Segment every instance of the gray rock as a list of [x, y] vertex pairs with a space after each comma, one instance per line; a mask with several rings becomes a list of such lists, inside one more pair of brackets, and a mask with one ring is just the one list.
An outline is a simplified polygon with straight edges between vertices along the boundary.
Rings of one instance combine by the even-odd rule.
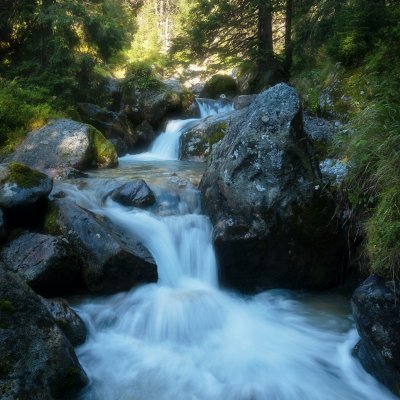
[[399, 282], [386, 281], [376, 276], [371, 276], [355, 291], [352, 297], [352, 309], [358, 332], [361, 337], [360, 341], [355, 348], [354, 352], [366, 370], [391, 390], [398, 396], [400, 396], [400, 334], [400, 293], [398, 289]]
[[83, 170], [98, 167], [112, 167], [117, 165], [118, 161], [116, 152], [114, 146], [104, 138], [100, 132], [91, 126], [71, 120], [65, 119], [58, 119], [51, 122], [39, 130], [29, 133], [25, 139], [15, 152], [7, 160], [12, 161], [19, 162], [54, 177], [55, 172], [65, 168], [74, 168], [78, 170]]
[[323, 118], [314, 117], [307, 115], [303, 115], [304, 131], [307, 136], [314, 141], [323, 141], [327, 142], [331, 140], [336, 132], [335, 124]]
[[320, 164], [320, 168], [324, 183], [329, 183], [339, 185], [344, 179], [347, 174], [348, 170], [348, 165], [341, 160], [333, 159], [324, 159]]
[[53, 318], [58, 326], [63, 332], [72, 345], [75, 346], [81, 345], [86, 339], [87, 331], [84, 323], [82, 320], [74, 310], [70, 308], [67, 301], [61, 298], [57, 298], [49, 299], [42, 298], [42, 302], [50, 313]]
[[126, 114], [129, 120], [135, 125], [141, 124], [144, 121], [148, 121], [153, 128], [157, 128], [165, 117], [172, 112], [182, 111], [182, 93], [177, 91], [166, 84], [161, 84], [159, 88], [147, 90], [141, 90], [133, 89], [125, 92], [123, 98], [123, 110]]
[[135, 147], [136, 149], [145, 147], [146, 146], [150, 145], [150, 143], [157, 137], [156, 133], [153, 128], [146, 119], [145, 121], [144, 121], [134, 128], [133, 133], [135, 140]]
[[200, 122], [180, 136], [180, 153], [179, 157], [181, 160], [204, 161], [208, 158], [212, 150], [212, 146], [223, 138], [230, 123], [239, 119], [244, 115], [242, 111], [232, 111], [211, 116]]
[[93, 126], [101, 132], [110, 142], [114, 144], [119, 156], [126, 155], [127, 151], [135, 146], [137, 139], [133, 129], [123, 112], [113, 112], [90, 103], [78, 103], [78, 110], [83, 121]]
[[84, 282], [91, 292], [109, 294], [128, 290], [140, 283], [157, 281], [157, 268], [151, 256], [141, 243], [133, 239], [124, 239], [122, 234], [118, 236], [117, 232], [107, 220], [103, 219], [67, 200], [63, 199], [54, 201], [52, 208], [52, 226], [47, 228], [63, 235], [70, 243], [82, 260]]
[[254, 101], [257, 96], [255, 95], [242, 95], [234, 97], [232, 101], [236, 110], [241, 110], [247, 107]]
[[76, 292], [81, 281], [81, 265], [79, 259], [74, 253], [70, 246], [58, 237], [27, 232], [22, 234], [16, 239], [7, 244], [3, 249], [1, 255], [3, 260], [8, 268], [22, 277], [33, 290], [45, 296], [59, 296]]
[[155, 202], [155, 197], [152, 191], [148, 186], [144, 180], [140, 179], [136, 179], [123, 185], [120, 187], [112, 191], [111, 195], [111, 199], [125, 206], [131, 206], [141, 208], [145, 208], [154, 204]]
[[87, 378], [78, 361], [71, 344], [59, 328], [39, 297], [14, 274], [8, 272], [0, 263], [0, 346], [1, 350], [0, 365], [0, 398], [9, 400], [30, 399], [52, 400], [58, 398], [73, 398], [74, 394], [87, 383]]
[[52, 189], [53, 185], [51, 178], [24, 165], [12, 162], [14, 163], [0, 164], [0, 205], [3, 209], [7, 210], [21, 207], [25, 207], [34, 205], [41, 201], [46, 200]]
[[346, 258], [345, 243], [335, 224], [335, 205], [330, 195], [323, 192], [318, 165], [314, 158], [311, 144], [303, 132], [302, 117], [299, 98], [294, 89], [284, 84], [279, 84], [260, 94], [244, 113], [243, 117], [228, 126], [224, 139], [214, 147], [211, 161], [200, 185], [202, 200], [205, 211], [211, 218], [214, 225], [214, 240], [220, 268], [221, 279], [224, 284], [247, 292], [252, 292], [274, 287], [319, 289], [337, 285], [341, 281], [343, 262]]

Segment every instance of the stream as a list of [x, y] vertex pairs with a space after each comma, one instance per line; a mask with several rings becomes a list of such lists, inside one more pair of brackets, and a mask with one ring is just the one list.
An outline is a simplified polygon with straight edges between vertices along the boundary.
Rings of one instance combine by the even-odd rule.
[[[146, 153], [121, 157], [119, 169], [92, 171], [90, 178], [58, 183], [67, 196], [82, 206], [109, 218], [129, 235], [139, 238], [152, 254], [157, 264], [160, 281], [156, 284], [147, 284], [113, 296], [82, 299], [74, 306], [88, 327], [88, 339], [77, 350], [78, 357], [91, 382], [80, 396], [80, 400], [284, 400], [382, 400], [395, 398], [364, 370], [350, 354], [358, 339], [347, 298], [335, 292], [316, 294], [279, 290], [270, 290], [254, 296], [244, 296], [219, 288], [217, 266], [212, 243], [212, 227], [208, 218], [201, 214], [200, 197], [196, 187], [206, 166], [201, 163], [178, 161], [179, 135], [197, 123], [198, 119], [170, 121], [165, 130]], [[134, 178], [143, 178], [156, 194], [156, 204], [147, 210], [123, 207], [109, 199], [103, 200], [109, 191]], [[230, 106], [200, 100], [201, 117], [231, 110]]]

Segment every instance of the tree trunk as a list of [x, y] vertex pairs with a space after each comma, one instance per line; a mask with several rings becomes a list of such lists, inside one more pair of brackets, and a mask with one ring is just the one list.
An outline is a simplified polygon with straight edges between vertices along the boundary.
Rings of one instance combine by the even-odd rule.
[[292, 43], [292, 18], [293, 4], [293, 0], [286, 0], [285, 21], [285, 49], [284, 70], [286, 75], [289, 76], [292, 65], [292, 58], [293, 54]]
[[261, 1], [258, 7], [258, 37], [259, 41], [258, 50], [258, 64], [260, 68], [266, 68], [270, 67], [274, 60], [273, 46], [272, 27], [272, 5], [270, 0]]

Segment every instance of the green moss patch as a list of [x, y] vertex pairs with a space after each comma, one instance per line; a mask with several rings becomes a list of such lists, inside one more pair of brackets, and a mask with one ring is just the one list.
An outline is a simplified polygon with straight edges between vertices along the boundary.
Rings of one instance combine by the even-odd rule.
[[7, 176], [3, 179], [2, 183], [8, 182], [13, 183], [22, 188], [31, 188], [40, 185], [41, 181], [45, 178], [45, 175], [22, 164], [12, 162], [12, 163], [8, 164], [8, 172]]
[[61, 235], [62, 233], [59, 226], [58, 221], [58, 207], [53, 203], [51, 203], [48, 207], [48, 209], [44, 220], [43, 227], [46, 233], [57, 236]]
[[9, 301], [4, 299], [0, 299], [0, 311], [4, 312], [8, 314], [13, 314], [16, 310], [12, 303]]
[[92, 150], [94, 159], [98, 167], [114, 167], [118, 165], [118, 158], [117, 153], [113, 144], [106, 139], [99, 131], [92, 127], [90, 127], [90, 135], [92, 146]]

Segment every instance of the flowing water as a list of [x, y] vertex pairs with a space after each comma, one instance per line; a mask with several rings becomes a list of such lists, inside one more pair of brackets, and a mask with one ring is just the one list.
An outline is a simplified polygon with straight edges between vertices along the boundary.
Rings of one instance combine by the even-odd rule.
[[[78, 356], [90, 379], [90, 384], [80, 396], [82, 400], [285, 400], [307, 399], [320, 400], [393, 399], [392, 395], [365, 372], [350, 353], [358, 338], [346, 299], [338, 294], [315, 295], [273, 289], [249, 298], [223, 290], [218, 286], [216, 261], [212, 245], [212, 227], [208, 219], [201, 214], [198, 191], [188, 182], [198, 182], [204, 169], [203, 164], [174, 161], [178, 153], [170, 154], [171, 161], [159, 161], [168, 157], [155, 144], [149, 153], [141, 156], [122, 158], [119, 169], [94, 172], [89, 179], [61, 184], [64, 191], [79, 204], [111, 219], [125, 230], [126, 234], [139, 237], [152, 254], [158, 266], [159, 282], [135, 288], [129, 292], [103, 298], [89, 298], [77, 304], [76, 308], [88, 327], [89, 334], [86, 343], [77, 349]], [[157, 203], [147, 211], [123, 207], [104, 197], [112, 189], [129, 180], [137, 177], [144, 178], [155, 192]], [[175, 136], [179, 136], [192, 122], [175, 120]], [[168, 127], [164, 135], [174, 134]]]

